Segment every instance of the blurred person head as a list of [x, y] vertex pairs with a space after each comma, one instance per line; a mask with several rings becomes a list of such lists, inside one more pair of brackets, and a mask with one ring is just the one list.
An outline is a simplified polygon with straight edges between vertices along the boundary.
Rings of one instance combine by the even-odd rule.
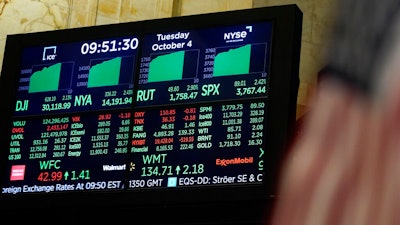
[[400, 0], [339, 0], [336, 14], [336, 24], [334, 28], [327, 53], [327, 66], [321, 78], [311, 110], [305, 121], [304, 130], [291, 147], [289, 154], [282, 168], [276, 205], [272, 217], [271, 225], [400, 225], [400, 17]]

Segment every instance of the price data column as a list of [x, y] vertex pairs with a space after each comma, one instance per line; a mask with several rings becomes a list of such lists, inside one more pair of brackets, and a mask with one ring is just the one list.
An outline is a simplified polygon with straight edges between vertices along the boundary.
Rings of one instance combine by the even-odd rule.
[[138, 75], [135, 107], [132, 113], [131, 157], [129, 161], [129, 189], [145, 188], [175, 188], [191, 186], [250, 185], [263, 183], [263, 172], [264, 152], [266, 148], [265, 138], [266, 119], [269, 85], [269, 66], [272, 26], [270, 22], [259, 23], [194, 30], [183, 30], [145, 35], [139, 52], [140, 66]]
[[173, 187], [205, 185], [214, 185], [246, 183], [251, 184], [263, 182], [263, 157], [265, 144], [263, 140], [264, 116], [266, 106], [263, 101], [248, 102], [229, 104], [202, 105], [193, 107], [171, 107], [160, 109], [136, 111], [133, 116], [132, 152], [129, 187], [134, 188]]
[[[91, 190], [122, 189], [126, 166], [125, 162], [128, 149], [130, 118], [131, 112], [121, 112], [117, 113], [104, 113], [85, 115], [75, 115], [50, 117], [39, 119], [14, 120], [10, 145], [9, 160], [12, 165], [10, 169], [10, 180], [13, 181], [13, 186], [8, 188], [18, 192], [57, 192]], [[24, 162], [23, 165], [17, 162]]]
[[81, 192], [114, 189], [123, 189], [124, 185], [126, 166], [126, 158], [128, 153], [129, 135], [133, 94], [133, 77], [139, 40], [136, 36], [123, 36], [121, 37], [66, 43], [48, 46], [36, 46], [25, 48], [22, 55], [21, 64], [21, 70], [16, 93], [17, 98], [11, 126], [8, 159], [9, 176], [5, 177], [4, 186], [5, 193], [26, 192], [55, 192], [74, 191]]

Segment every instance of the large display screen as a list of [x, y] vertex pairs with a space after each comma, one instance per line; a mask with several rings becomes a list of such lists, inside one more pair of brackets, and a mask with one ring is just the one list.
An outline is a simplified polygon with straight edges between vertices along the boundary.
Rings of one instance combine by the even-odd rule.
[[[203, 193], [191, 200], [209, 201], [216, 193], [222, 199], [264, 199], [272, 195], [277, 166], [288, 140], [295, 114], [298, 79], [298, 70], [301, 28], [301, 15], [294, 6], [235, 11], [65, 30], [13, 35], [8, 35], [1, 79], [1, 97], [6, 107], [1, 116], [0, 173], [1, 198], [9, 200], [16, 196], [27, 196], [31, 199], [61, 195], [67, 196], [64, 202], [86, 193], [121, 194], [131, 203], [144, 204], [143, 196], [162, 196], [163, 201], [178, 200], [177, 196], [185, 193], [189, 196]], [[286, 20], [290, 15], [294, 20]]]

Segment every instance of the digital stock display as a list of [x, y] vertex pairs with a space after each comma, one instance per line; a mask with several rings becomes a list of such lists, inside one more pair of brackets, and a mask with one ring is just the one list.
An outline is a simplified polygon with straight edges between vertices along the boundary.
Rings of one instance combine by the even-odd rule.
[[[151, 186], [172, 187], [206, 185], [247, 184], [261, 183], [263, 179], [263, 157], [265, 146], [263, 139], [265, 122], [266, 104], [264, 100], [256, 100], [249, 102], [222, 103], [210, 105], [187, 106], [171, 107], [153, 110], [134, 111], [133, 120], [132, 146], [131, 150], [132, 154], [131, 166], [135, 167], [130, 169], [129, 188], [141, 188]], [[152, 184], [156, 177], [156, 184]]]
[[[171, 190], [234, 187], [265, 187], [270, 157], [282, 143], [274, 144], [274, 135], [281, 133], [278, 139], [288, 133], [289, 123], [283, 120], [281, 130], [272, 131], [281, 116], [287, 120], [294, 112], [273, 112], [273, 108], [285, 109], [296, 104], [278, 96], [297, 96], [297, 86], [293, 93], [285, 93], [293, 83], [274, 88], [274, 79], [290, 83], [298, 75], [279, 71], [279, 66], [274, 64], [274, 55], [281, 50], [274, 48], [277, 22], [258, 13], [257, 19], [243, 18], [233, 22], [197, 27], [185, 26], [168, 29], [155, 26], [143, 31], [148, 22], [123, 24], [105, 36], [106, 26], [97, 28], [96, 35], [87, 35], [94, 30], [79, 32], [81, 38], [67, 39], [67, 30], [59, 32], [63, 38], [50, 32], [10, 36], [8, 43], [17, 43], [20, 39], [26, 40], [14, 60], [15, 68], [11, 68], [6, 59], [2, 70], [3, 85], [13, 94], [9, 101], [9, 112], [2, 121], [1, 166], [0, 178], [1, 196], [7, 196], [40, 193], [63, 193], [116, 192], [133, 193], [137, 190], [167, 191]], [[237, 18], [241, 11], [213, 15], [219, 17]], [[295, 59], [281, 58], [284, 65], [296, 65]], [[47, 35], [52, 38], [42, 44], [39, 40]], [[199, 15], [189, 20], [200, 20], [207, 15]], [[121, 27], [126, 30], [120, 34], [116, 31]], [[29, 38], [36, 39], [33, 44], [29, 44]], [[280, 100], [286, 107], [278, 107]]]
[[115, 108], [128, 107], [132, 106], [134, 65], [139, 41], [137, 37], [123, 37], [117, 38], [83, 42], [34, 47], [24, 49], [21, 62], [21, 72], [19, 76], [18, 88], [15, 112], [15, 116], [24, 116], [76, 112], [83, 112]]
[[248, 24], [237, 26], [199, 30], [193, 30], [164, 33], [149, 34], [144, 37], [140, 60], [137, 105], [159, 105], [176, 103], [209, 101], [235, 99], [266, 96], [267, 92], [267, 84], [271, 43], [272, 23]]

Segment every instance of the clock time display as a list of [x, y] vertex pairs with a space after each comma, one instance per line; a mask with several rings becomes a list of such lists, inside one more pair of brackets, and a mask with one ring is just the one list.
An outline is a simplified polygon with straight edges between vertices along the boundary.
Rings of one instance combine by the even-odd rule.
[[134, 50], [138, 48], [139, 42], [138, 38], [134, 37], [127, 37], [129, 38], [114, 39], [108, 40], [104, 40], [100, 42], [95, 41], [83, 43], [81, 47], [81, 55], [100, 53], [116, 52], [121, 51]]

